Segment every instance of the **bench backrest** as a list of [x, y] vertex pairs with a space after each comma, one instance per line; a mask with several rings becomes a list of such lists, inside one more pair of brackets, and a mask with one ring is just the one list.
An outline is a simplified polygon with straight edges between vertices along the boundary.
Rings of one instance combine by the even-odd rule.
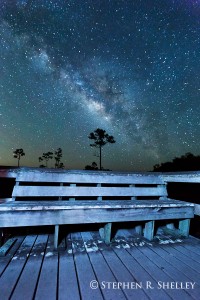
[[44, 172], [29, 172], [25, 171], [25, 172], [20, 173], [16, 179], [16, 184], [13, 191], [13, 199], [18, 200], [67, 200], [71, 201], [76, 200], [95, 200], [99, 201], [106, 200], [117, 200], [124, 199], [122, 200], [149, 199], [153, 199], [166, 198], [167, 194], [166, 186], [162, 179], [158, 176], [149, 174], [148, 175], [128, 173], [127, 174], [119, 173], [110, 173], [86, 171], [74, 172], [70, 171], [52, 172], [42, 171]]

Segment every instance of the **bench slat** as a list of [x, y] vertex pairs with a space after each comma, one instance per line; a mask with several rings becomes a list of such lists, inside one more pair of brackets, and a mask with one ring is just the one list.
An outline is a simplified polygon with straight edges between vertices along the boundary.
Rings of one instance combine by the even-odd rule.
[[102, 196], [110, 196], [114, 197], [127, 196], [167, 196], [167, 192], [165, 186], [151, 187], [145, 188], [147, 187], [93, 187], [61, 186], [15, 186], [13, 192], [13, 197], [72, 197], [76, 197], [81, 196], [85, 197]]
[[192, 203], [176, 200], [144, 200], [140, 201], [126, 200], [112, 200], [106, 201], [108, 200], [98, 201], [93, 200], [81, 201], [47, 201], [17, 201], [13, 203], [9, 204], [0, 204], [0, 213], [4, 211], [23, 211], [32, 210], [30, 211], [39, 210], [66, 210], [87, 209], [99, 208], [104, 209], [110, 209], [131, 208], [143, 208], [148, 207], [157, 208], [170, 207], [194, 207], [194, 204]]
[[1, 213], [0, 224], [1, 227], [29, 226], [55, 225], [68, 224], [98, 223], [126, 222], [131, 221], [159, 220], [172, 219], [179, 219], [192, 218], [194, 215], [194, 211], [193, 207], [164, 207], [159, 210], [155, 208], [151, 207], [146, 207], [130, 209], [130, 207], [126, 208], [120, 208], [119, 210], [113, 209], [93, 208], [92, 211], [90, 209], [86, 209], [84, 207], [75, 210], [77, 211], [65, 209], [59, 210], [39, 210], [16, 211], [12, 210], [8, 212]]
[[80, 174], [78, 173], [71, 173], [70, 171], [66, 171], [61, 173], [51, 172], [46, 172], [42, 173], [38, 171], [36, 172], [23, 172], [17, 176], [16, 181], [25, 182], [55, 182], [62, 183], [60, 182], [67, 183], [93, 183], [95, 184], [100, 183], [107, 184], [105, 183], [112, 184], [163, 184], [164, 180], [157, 175], [131, 174], [132, 173], [122, 174], [112, 173], [96, 172], [94, 173], [91, 171], [88, 173]]

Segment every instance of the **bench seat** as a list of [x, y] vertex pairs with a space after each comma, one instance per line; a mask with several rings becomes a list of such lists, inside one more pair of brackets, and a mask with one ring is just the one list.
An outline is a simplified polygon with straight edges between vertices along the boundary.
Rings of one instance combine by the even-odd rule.
[[[120, 222], [143, 221], [160, 220], [175, 219], [186, 220], [185, 225], [187, 225], [188, 220], [194, 216], [194, 204], [170, 199], [166, 200], [148, 200], [132, 201], [124, 200], [118, 201], [106, 201], [97, 202], [89, 200], [87, 201], [66, 202], [60, 201], [15, 201], [0, 205], [0, 227], [21, 227], [26, 226], [76, 224], [93, 223], [107, 223]], [[146, 230], [143, 236], [151, 240], [153, 237], [151, 232], [150, 233]], [[188, 235], [188, 225], [186, 228], [181, 230], [183, 235]], [[108, 242], [111, 237], [107, 237]]]
[[103, 201], [99, 203], [95, 203], [95, 201], [78, 201], [81, 203], [73, 202], [75, 203], [68, 202], [68, 203], [61, 201], [30, 202], [22, 201], [0, 205], [0, 227], [30, 226], [47, 225], [51, 225], [93, 223], [120, 222], [138, 221], [155, 220], [192, 218], [194, 214], [194, 204], [175, 200], [167, 200], [165, 201], [161, 200], [127, 201], [121, 201]]

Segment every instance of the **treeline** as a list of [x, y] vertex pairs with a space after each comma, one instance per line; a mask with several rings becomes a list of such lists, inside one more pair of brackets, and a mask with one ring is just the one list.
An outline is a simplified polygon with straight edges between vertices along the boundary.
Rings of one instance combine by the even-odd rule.
[[159, 164], [154, 165], [154, 167], [153, 171], [156, 172], [166, 172], [185, 171], [195, 171], [200, 170], [200, 155], [196, 156], [189, 152], [179, 157], [175, 157], [171, 162], [167, 162]]
[[[98, 128], [95, 131], [90, 133], [88, 137], [89, 139], [93, 141], [93, 143], [89, 146], [98, 149], [99, 153], [99, 167], [98, 167], [96, 162], [94, 162], [90, 165], [86, 165], [85, 168], [87, 170], [109, 170], [102, 167], [102, 149], [107, 143], [114, 144], [115, 142], [114, 137], [108, 134], [105, 130]], [[59, 148], [57, 150], [53, 152], [49, 151], [44, 153], [38, 158], [39, 162], [39, 167], [43, 168], [47, 168], [49, 160], [50, 160], [54, 159], [55, 161], [54, 167], [57, 168], [62, 169], [65, 167], [63, 163], [62, 161], [61, 163], [62, 154], [62, 150], [63, 149]], [[19, 168], [21, 157], [25, 155], [25, 151], [21, 148], [14, 151], [13, 150], [13, 155], [18, 161], [18, 166]]]
[[54, 158], [55, 162], [55, 168], [63, 169], [64, 168], [64, 164], [61, 162], [62, 154], [62, 149], [60, 148], [58, 148], [54, 153], [49, 151], [50, 152], [42, 153], [44, 154], [40, 157], [39, 158], [39, 162], [43, 162], [46, 164], [41, 164], [39, 167], [43, 168], [48, 167], [48, 162], [49, 160]]
[[[196, 156], [189, 152], [179, 157], [175, 157], [172, 161], [154, 165], [153, 172], [166, 172], [187, 171], [195, 171], [200, 170], [200, 155]], [[99, 153], [98, 155], [99, 161], [99, 167], [95, 161], [90, 165], [86, 165], [85, 168], [87, 170], [103, 170], [109, 171], [109, 169], [105, 169], [102, 165], [102, 148], [107, 144], [113, 144], [116, 142], [113, 136], [110, 136], [104, 129], [97, 128], [95, 131], [90, 133], [88, 137], [92, 142], [89, 147], [96, 148]], [[59, 148], [53, 152], [51, 151], [45, 152], [38, 158], [39, 162], [39, 167], [43, 168], [47, 168], [50, 160], [54, 159], [54, 167], [58, 169], [62, 169], [65, 167], [62, 161], [61, 161], [63, 153], [61, 148]], [[21, 148], [13, 151], [13, 155], [18, 161], [18, 168], [20, 164], [21, 157], [25, 156], [25, 151]]]
[[[43, 168], [48, 167], [48, 161], [52, 159], [56, 160], [55, 161], [55, 165], [54, 163], [55, 168], [64, 168], [64, 164], [61, 162], [62, 154], [62, 149], [60, 148], [59, 147], [56, 151], [52, 152], [48, 151], [50, 152], [43, 153], [38, 159], [40, 164], [42, 162], [44, 163], [39, 165], [39, 167]], [[18, 161], [18, 166], [19, 168], [21, 157], [26, 155], [23, 149], [21, 148], [19, 149], [15, 149], [17, 150], [13, 151], [13, 157], [17, 159]]]

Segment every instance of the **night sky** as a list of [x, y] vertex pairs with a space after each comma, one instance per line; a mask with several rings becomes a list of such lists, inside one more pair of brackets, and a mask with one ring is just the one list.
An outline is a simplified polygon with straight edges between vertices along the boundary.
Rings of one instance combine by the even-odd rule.
[[62, 161], [67, 169], [82, 169], [94, 161], [98, 162], [94, 148], [90, 147], [89, 133], [98, 128], [102, 128], [115, 137], [116, 143], [103, 147], [102, 167], [114, 170], [135, 171], [152, 170], [155, 164], [167, 161], [191, 151], [195, 155], [200, 155], [200, 0], [83, 0], [31, 0], [0, 0], [0, 7], [0, 165], [16, 165], [17, 161], [12, 154], [16, 148], [23, 148], [26, 154], [21, 161], [21, 166], [39, 166], [38, 158], [43, 152], [54, 151], [60, 146], [64, 152]]

